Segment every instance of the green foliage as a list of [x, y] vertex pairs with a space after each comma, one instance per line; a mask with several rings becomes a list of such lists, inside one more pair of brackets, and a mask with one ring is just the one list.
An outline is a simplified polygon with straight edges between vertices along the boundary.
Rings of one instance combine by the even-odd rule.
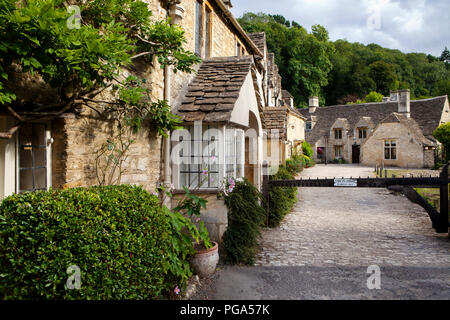
[[369, 103], [373, 103], [382, 102], [383, 100], [383, 94], [372, 91], [366, 96], [365, 101], [365, 102]]
[[262, 194], [246, 179], [242, 181], [236, 181], [233, 191], [224, 196], [225, 203], [229, 210], [228, 219], [228, 227], [223, 238], [223, 243], [226, 254], [227, 261], [234, 264], [245, 264], [252, 265], [254, 262], [261, 229], [265, 221], [266, 217], [265, 209], [260, 205], [263, 201]]
[[329, 39], [328, 31], [323, 27], [319, 25], [313, 26], [310, 34], [297, 23], [293, 22], [291, 28], [289, 22], [282, 16], [273, 16], [261, 13], [257, 14], [247, 12], [244, 16], [238, 19], [243, 28], [249, 33], [256, 32], [265, 32], [267, 40], [268, 50], [275, 54], [275, 58], [281, 74], [283, 87], [293, 94], [296, 105], [308, 105], [308, 97], [313, 95], [318, 96], [321, 92], [321, 88], [328, 84], [328, 75], [332, 67], [330, 58], [335, 49]]
[[[188, 262], [189, 256], [194, 253], [192, 240], [201, 238], [199, 231], [181, 214], [160, 206], [159, 199], [139, 187], [131, 186], [111, 186], [107, 187], [78, 188], [60, 191], [52, 190], [10, 196], [3, 201], [0, 207], [0, 297], [4, 299], [153, 299], [160, 298], [178, 285], [183, 287], [188, 276], [192, 274]], [[66, 271], [70, 265], [77, 265], [81, 270], [81, 288], [77, 290], [65, 290], [64, 286], [69, 276]]]
[[292, 157], [291, 159], [287, 159], [286, 162], [286, 168], [291, 175], [295, 176], [303, 170], [302, 157], [300, 156], [298, 157]]
[[368, 92], [375, 91], [387, 95], [390, 89], [411, 89], [412, 99], [423, 96], [438, 95], [444, 95], [446, 91], [438, 90], [439, 82], [450, 79], [450, 70], [443, 61], [431, 56], [421, 53], [412, 53], [406, 54], [396, 50], [386, 49], [374, 44], [366, 45], [358, 43], [350, 43], [345, 40], [339, 40], [334, 43], [336, 50], [331, 59], [333, 67], [329, 77], [329, 84], [324, 89], [327, 105], [354, 103], [357, 99], [363, 100]]
[[145, 59], [150, 63], [155, 56], [162, 66], [173, 65], [174, 71], [193, 72], [193, 65], [201, 61], [194, 53], [182, 49], [185, 41], [184, 30], [179, 25], [170, 25], [168, 21], [151, 22], [151, 14], [145, 1], [118, 0], [71, 1], [71, 5], [78, 5], [81, 10], [82, 22], [77, 29], [70, 26], [74, 12], [68, 12], [64, 0], [30, 0], [19, 6], [16, 0], [5, 0], [0, 3], [0, 104], [13, 103], [16, 97], [14, 84], [7, 84], [12, 63], [16, 64], [23, 73], [36, 73], [42, 77], [43, 81], [60, 92], [60, 97], [55, 97], [55, 101], [62, 101], [61, 105], [71, 107], [83, 105], [93, 108], [98, 101], [93, 98], [98, 90], [112, 86], [116, 98], [108, 102], [107, 112], [111, 113], [110, 118], [117, 120], [119, 129], [128, 124], [136, 133], [146, 121], [160, 134], [177, 128], [180, 122], [179, 118], [172, 114], [170, 108], [165, 101], [152, 101], [150, 97], [150, 87], [145, 84], [145, 80], [131, 76], [122, 81], [118, 80], [123, 69], [127, 68], [132, 70], [135, 59]]
[[313, 151], [311, 146], [308, 142], [304, 141], [302, 144], [302, 148], [303, 154], [310, 158], [314, 157], [313, 156]]
[[345, 159], [341, 158], [336, 158], [332, 160], [328, 163], [333, 164], [346, 164], [346, 163]]
[[450, 161], [450, 122], [448, 122], [448, 123], [440, 125], [433, 133], [433, 137], [437, 139], [444, 147], [445, 159], [446, 161]]
[[[297, 188], [293, 187], [271, 187], [270, 189], [269, 214], [269, 226], [274, 227], [278, 226], [287, 214], [291, 211], [293, 206], [297, 201]], [[280, 166], [278, 172], [274, 175], [269, 178], [272, 180], [291, 180], [295, 179], [293, 175], [287, 170], [285, 166]]]

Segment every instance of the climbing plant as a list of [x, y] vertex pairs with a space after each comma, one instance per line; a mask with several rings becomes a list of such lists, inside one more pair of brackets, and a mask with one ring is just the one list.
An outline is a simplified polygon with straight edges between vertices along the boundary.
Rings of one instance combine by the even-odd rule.
[[[1, 133], [2, 136], [11, 136], [21, 124], [38, 119], [55, 116], [82, 107], [90, 108], [107, 120], [114, 119], [119, 132], [127, 126], [126, 135], [110, 136], [98, 154], [106, 153], [112, 167], [119, 165], [133, 140], [130, 135], [139, 132], [145, 122], [150, 122], [152, 127], [161, 135], [178, 127], [181, 121], [173, 113], [165, 100], [151, 100], [151, 91], [143, 79], [134, 76], [133, 68], [139, 60], [153, 67], [156, 60], [162, 68], [172, 65], [174, 72], [193, 72], [193, 65], [201, 61], [194, 53], [184, 50], [185, 37], [184, 31], [180, 26], [170, 24], [169, 20], [155, 21], [145, 1], [122, 0], [63, 1], [59, 0], [1, 0], [0, 5], [0, 106], [17, 121], [10, 131]], [[12, 78], [17, 73], [36, 78], [51, 90], [53, 104], [44, 106], [22, 99], [20, 89]], [[108, 98], [98, 98], [107, 92]]]

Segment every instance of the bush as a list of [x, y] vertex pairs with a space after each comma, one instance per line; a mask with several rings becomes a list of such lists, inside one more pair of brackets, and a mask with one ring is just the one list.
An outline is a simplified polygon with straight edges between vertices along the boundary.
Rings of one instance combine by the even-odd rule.
[[[290, 212], [293, 206], [297, 201], [297, 188], [293, 187], [271, 187], [270, 190], [269, 213], [269, 226], [274, 227], [278, 226], [286, 215]], [[294, 179], [293, 175], [283, 166], [280, 166], [278, 172], [274, 175], [269, 178], [272, 180], [290, 180]]]
[[294, 176], [303, 171], [302, 161], [301, 157], [294, 157], [291, 159], [287, 159], [286, 162], [286, 169]]
[[340, 158], [336, 158], [332, 160], [328, 163], [333, 164], [346, 164], [347, 162], [346, 163], [345, 159]]
[[437, 139], [443, 146], [443, 151], [445, 162], [450, 161], [450, 122], [448, 122], [448, 123], [440, 125], [433, 133], [433, 137]]
[[307, 156], [308, 158], [312, 158], [313, 156], [313, 151], [311, 145], [305, 141], [302, 144], [302, 148], [303, 154]]
[[[173, 229], [170, 218], [159, 204], [159, 199], [139, 187], [131, 186], [109, 186], [105, 187], [79, 188], [60, 191], [53, 190], [13, 195], [5, 199], [0, 205], [0, 299], [157, 299], [168, 293], [182, 280], [179, 274], [172, 272], [173, 261], [178, 259], [174, 246]], [[65, 285], [69, 276], [66, 271], [70, 265], [77, 265], [81, 271], [81, 288], [77, 290], [66, 290]]]
[[228, 227], [223, 238], [223, 243], [227, 261], [234, 264], [240, 263], [249, 265], [253, 264], [257, 250], [258, 240], [262, 228], [266, 219], [266, 214], [265, 209], [261, 206], [262, 200], [262, 194], [246, 179], [242, 181], [237, 181], [232, 192], [224, 196], [225, 203], [229, 209], [228, 218]]

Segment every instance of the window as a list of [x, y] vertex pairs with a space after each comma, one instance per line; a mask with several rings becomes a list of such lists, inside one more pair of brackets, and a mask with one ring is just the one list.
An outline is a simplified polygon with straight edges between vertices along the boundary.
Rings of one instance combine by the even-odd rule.
[[195, 34], [195, 53], [200, 56], [201, 56], [201, 46], [202, 42], [201, 35], [202, 26], [203, 18], [202, 13], [203, 7], [201, 2], [197, 1], [196, 2], [196, 13]]
[[179, 131], [187, 134], [179, 134], [176, 139], [177, 143], [174, 143], [174, 148], [178, 143], [179, 151], [175, 152], [179, 155], [180, 164], [174, 167], [179, 174], [175, 180], [176, 188], [179, 189], [186, 187], [194, 189], [199, 187], [203, 189], [215, 189], [219, 187], [224, 178], [240, 178], [244, 176], [245, 147], [244, 131], [239, 129], [229, 128], [225, 129], [225, 137], [223, 131], [217, 127], [205, 125], [201, 127], [201, 133], [200, 138], [196, 137], [194, 133], [194, 125]]
[[18, 153], [19, 159], [18, 167], [19, 181], [19, 193], [28, 191], [47, 190], [47, 157], [46, 134], [46, 124], [28, 124], [21, 127], [19, 133], [19, 149]]
[[343, 130], [341, 129], [334, 129], [334, 133], [335, 139], [339, 140], [342, 139], [342, 134]]
[[342, 158], [343, 154], [343, 146], [334, 146], [335, 158]]
[[367, 137], [367, 128], [358, 128], [358, 133], [359, 139], [366, 139]]
[[312, 122], [311, 121], [307, 121], [306, 124], [306, 130], [308, 131], [312, 130]]
[[208, 6], [210, 5], [206, 5], [205, 12], [206, 13], [205, 20], [205, 30], [206, 34], [205, 39], [205, 57], [207, 58], [211, 57], [211, 53], [212, 35], [212, 9]]
[[384, 150], [385, 156], [385, 160], [397, 160], [396, 151], [396, 141], [394, 140], [387, 140], [385, 141]]
[[236, 40], [236, 56], [241, 56], [241, 43], [240, 45], [239, 41]]

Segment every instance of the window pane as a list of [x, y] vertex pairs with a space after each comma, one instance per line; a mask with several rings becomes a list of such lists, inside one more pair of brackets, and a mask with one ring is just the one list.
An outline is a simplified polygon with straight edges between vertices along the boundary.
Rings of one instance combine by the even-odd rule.
[[25, 146], [27, 147], [22, 146], [20, 149], [20, 155], [19, 153], [20, 160], [20, 164], [19, 164], [21, 168], [30, 168], [33, 166], [32, 161], [32, 147], [30, 146]]
[[34, 159], [35, 163], [34, 162], [35, 167], [45, 167], [46, 165], [46, 149], [44, 148], [33, 148], [34, 155]]
[[188, 187], [188, 175], [190, 174], [186, 173], [180, 173], [180, 184], [181, 188], [186, 187]]
[[33, 191], [33, 178], [32, 173], [33, 175], [33, 171], [32, 169], [28, 169], [26, 170], [20, 170], [19, 180], [20, 182], [19, 188], [21, 192], [24, 191]]
[[390, 159], [390, 149], [389, 148], [385, 148], [385, 159]]
[[32, 127], [32, 142], [33, 146], [45, 146], [45, 125], [41, 124], [33, 124]]
[[397, 159], [396, 154], [396, 148], [392, 148], [391, 151], [391, 158], [392, 160], [396, 160]]
[[201, 36], [202, 18], [202, 4], [198, 1], [196, 1], [196, 16], [195, 35], [195, 51], [199, 56], [201, 53], [201, 39], [200, 34]]
[[39, 169], [35, 169], [35, 190], [46, 190], [47, 187], [46, 182], [46, 168], [37, 168]]

